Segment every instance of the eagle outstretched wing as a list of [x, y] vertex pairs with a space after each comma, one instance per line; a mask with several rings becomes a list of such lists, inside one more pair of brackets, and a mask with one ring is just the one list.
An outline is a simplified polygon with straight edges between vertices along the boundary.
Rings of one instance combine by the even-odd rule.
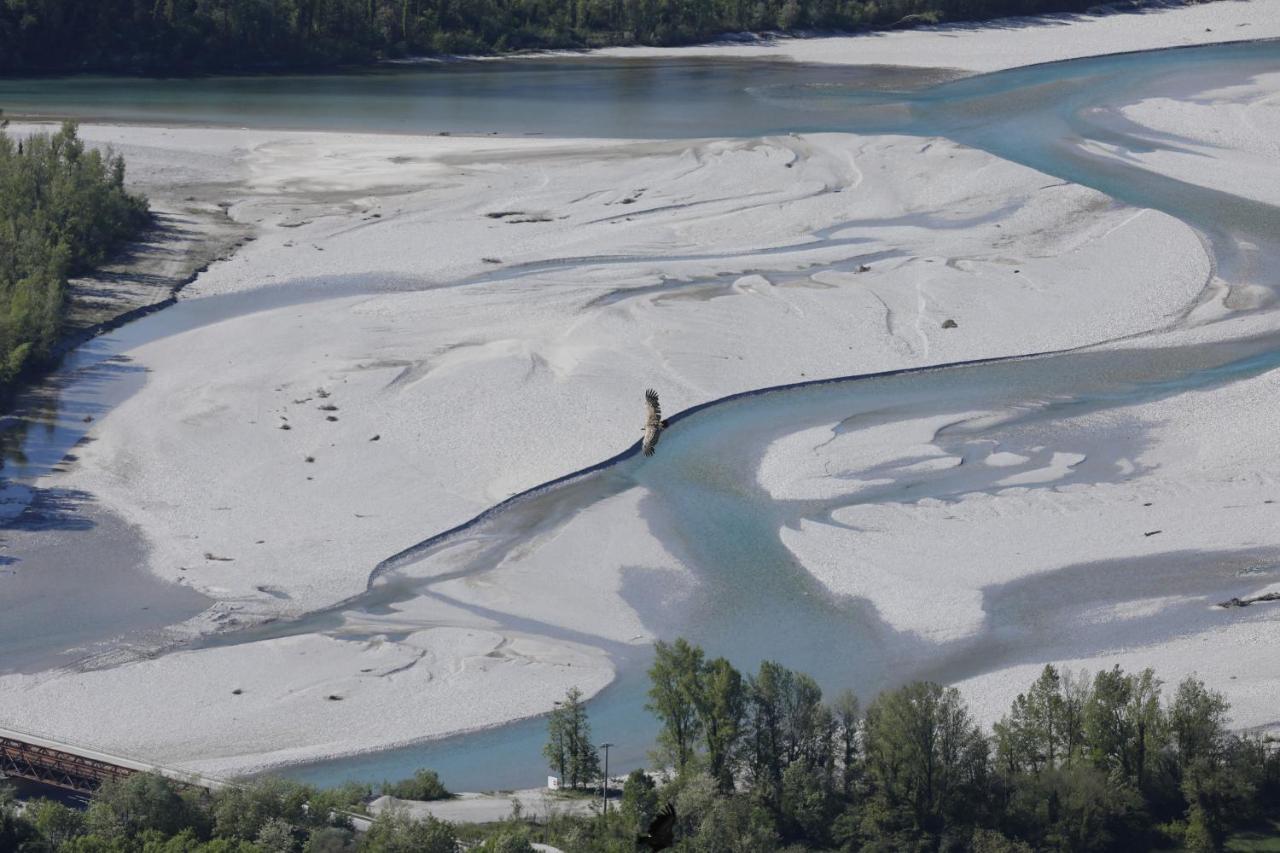
[[658, 395], [652, 388], [645, 391], [646, 419], [642, 447], [644, 455], [649, 456], [653, 455], [661, 434], [666, 425], [662, 418]]
[[654, 818], [649, 827], [649, 832], [645, 835], [636, 838], [637, 848], [646, 847], [653, 851], [659, 851], [673, 846], [676, 814], [673, 804], [668, 803], [662, 811]]

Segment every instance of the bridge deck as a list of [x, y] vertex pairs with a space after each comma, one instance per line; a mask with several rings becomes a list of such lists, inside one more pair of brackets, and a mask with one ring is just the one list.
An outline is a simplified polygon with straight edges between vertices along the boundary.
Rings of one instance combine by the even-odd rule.
[[0, 775], [43, 783], [79, 793], [92, 793], [105, 781], [122, 779], [139, 772], [154, 772], [184, 784], [212, 789], [222, 787], [224, 783], [218, 780], [113, 755], [96, 750], [63, 743], [26, 732], [0, 728]]

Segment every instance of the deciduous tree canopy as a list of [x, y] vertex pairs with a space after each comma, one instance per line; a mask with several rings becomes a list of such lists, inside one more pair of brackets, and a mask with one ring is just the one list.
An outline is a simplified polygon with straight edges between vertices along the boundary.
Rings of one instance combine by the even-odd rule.
[[843, 30], [945, 20], [975, 20], [1008, 15], [1084, 10], [1093, 0], [94, 0], [8, 0], [0, 5], [0, 73], [62, 70], [195, 71], [269, 66], [328, 65], [406, 54], [495, 52], [531, 48], [683, 43], [731, 32], [805, 29]]
[[0, 128], [0, 393], [6, 392], [22, 371], [47, 359], [60, 328], [66, 305], [67, 276], [97, 264], [147, 221], [146, 202], [124, 189], [125, 165], [121, 157], [85, 149], [74, 124], [68, 122], [57, 133], [14, 140]]

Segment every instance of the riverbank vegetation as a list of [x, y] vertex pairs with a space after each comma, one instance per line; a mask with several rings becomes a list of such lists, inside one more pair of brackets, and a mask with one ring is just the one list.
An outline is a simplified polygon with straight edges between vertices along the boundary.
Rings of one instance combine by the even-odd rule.
[[[976, 724], [957, 689], [919, 682], [880, 694], [866, 708], [847, 690], [828, 702], [814, 679], [768, 660], [746, 675], [722, 657], [711, 660], [696, 646], [679, 640], [656, 648], [648, 707], [662, 723], [653, 763], [661, 772], [632, 771], [608, 816], [514, 815], [499, 824], [456, 827], [438, 820], [414, 821], [400, 811], [383, 812], [364, 835], [354, 832], [350, 815], [371, 797], [370, 788], [353, 784], [327, 792], [272, 778], [215, 793], [179, 789], [159, 776], [139, 775], [102, 788], [86, 812], [37, 801], [22, 816], [0, 796], [0, 849], [65, 853], [317, 853], [324, 851], [448, 853], [461, 849], [515, 853], [543, 841], [571, 853], [628, 853], [668, 804], [675, 809], [674, 850], [689, 853], [797, 853], [801, 851], [971, 851], [975, 853], [1028, 853], [1032, 851], [1205, 851], [1269, 849], [1280, 825], [1280, 749], [1264, 737], [1229, 732], [1227, 701], [1192, 676], [1170, 688], [1150, 670], [1065, 674], [1048, 665], [989, 733]], [[550, 718], [548, 748], [552, 768], [566, 775], [576, 759], [600, 786], [585, 708], [574, 691]], [[407, 788], [443, 792], [434, 774], [424, 772]]]
[[[0, 788], [0, 851], [23, 853], [295, 853], [341, 853], [357, 850], [353, 817], [372, 795], [370, 787], [352, 784], [325, 790], [271, 777], [212, 793], [196, 788], [183, 788], [157, 774], [137, 774], [123, 780], [102, 785], [85, 810], [47, 800], [32, 800], [20, 815], [10, 795]], [[437, 821], [412, 821], [399, 812], [378, 817], [363, 836], [358, 849], [378, 853], [454, 853], [457, 835], [450, 825]], [[421, 772], [415, 779], [383, 787], [418, 789], [425, 778]], [[426, 771], [433, 793], [449, 796], [432, 773]]]
[[23, 373], [46, 364], [52, 355], [66, 315], [68, 276], [91, 269], [139, 231], [148, 220], [146, 200], [127, 192], [124, 186], [125, 164], [121, 156], [86, 149], [74, 123], [65, 123], [58, 132], [16, 139], [7, 134], [0, 123], [0, 396], [6, 395]]
[[93, 70], [156, 73], [331, 65], [418, 54], [479, 54], [541, 48], [571, 48], [632, 44], [683, 44], [728, 33], [807, 30], [840, 31], [1054, 12], [1080, 12], [1096, 4], [1093, 0], [580, 0], [283, 0], [269, 3], [250, 0], [36, 0], [10, 0], [0, 5], [0, 74]]
[[[710, 853], [739, 850], [940, 851], [1011, 853], [1030, 851], [1225, 850], [1234, 832], [1274, 834], [1273, 820], [1280, 815], [1280, 743], [1227, 731], [1229, 704], [1193, 676], [1168, 690], [1151, 670], [1064, 674], [1049, 665], [989, 734], [977, 726], [957, 689], [916, 682], [880, 695], [863, 712], [856, 696], [846, 690], [828, 702], [813, 678], [765, 660], [754, 674], [742, 674], [723, 658], [708, 660], [701, 649], [681, 640], [656, 647], [648, 707], [662, 723], [654, 765], [671, 769], [669, 782], [636, 770], [627, 778], [615, 822], [560, 818], [525, 835], [570, 850], [633, 850], [634, 839], [668, 803], [675, 807], [677, 850]], [[489, 830], [491, 835], [517, 833], [513, 824]]]

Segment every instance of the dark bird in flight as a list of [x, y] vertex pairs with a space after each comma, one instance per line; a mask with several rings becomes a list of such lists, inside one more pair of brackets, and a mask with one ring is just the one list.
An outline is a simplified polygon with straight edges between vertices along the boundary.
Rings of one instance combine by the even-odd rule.
[[647, 848], [652, 851], [661, 851], [674, 845], [674, 832], [676, 817], [676, 812], [672, 803], [668, 803], [662, 811], [651, 821], [648, 834], [636, 836], [636, 848]]
[[667, 421], [662, 419], [658, 395], [652, 388], [645, 391], [646, 417], [646, 422], [643, 429], [644, 435], [642, 447], [644, 455], [649, 456], [653, 455], [661, 434], [667, 428]]

